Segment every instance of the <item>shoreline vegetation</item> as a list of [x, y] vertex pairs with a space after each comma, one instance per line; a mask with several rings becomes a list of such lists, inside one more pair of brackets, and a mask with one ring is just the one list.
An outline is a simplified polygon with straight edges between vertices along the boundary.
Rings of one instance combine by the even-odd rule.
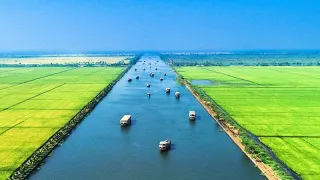
[[[229, 115], [210, 98], [201, 91], [198, 87], [194, 86], [189, 82], [183, 79], [180, 79], [183, 83], [192, 93], [209, 113], [216, 121], [219, 125], [230, 137], [238, 146], [249, 158], [261, 171], [268, 179], [297, 179], [298, 176], [293, 172], [287, 167], [280, 167], [284, 165], [282, 161], [280, 166], [279, 161], [272, 152], [266, 149], [266, 147], [255, 137], [236, 123]], [[272, 158], [276, 158], [274, 161]], [[205, 99], [204, 96], [207, 96]]]
[[35, 151], [13, 172], [9, 178], [12, 180], [25, 179], [43, 163], [45, 159], [51, 154], [54, 149], [64, 141], [76, 127], [86, 116], [87, 114], [91, 112], [94, 108], [108, 93], [112, 88], [139, 59], [140, 59], [141, 55], [138, 55], [132, 58], [131, 58], [126, 69], [114, 80], [110, 83], [99, 93], [69, 121], [54, 134], [41, 146]]
[[193, 85], [188, 81], [186, 80], [173, 68], [175, 72], [178, 76], [180, 82], [185, 85], [194, 96], [202, 105], [206, 110], [214, 119], [218, 124], [229, 136], [234, 142], [248, 157], [261, 171], [267, 178], [272, 180], [285, 179], [301, 179], [300, 177], [282, 162], [265, 146], [253, 135], [247, 131], [238, 124], [211, 98], [207, 95], [199, 88]]
[[[247, 59], [250, 54], [241, 55], [237, 54], [238, 59], [244, 60], [253, 64], [252, 66], [234, 65], [229, 65], [233, 60], [223, 59], [206, 59], [206, 55], [190, 55], [190, 57], [185, 56], [186, 61], [195, 61], [199, 60], [197, 66], [174, 66], [171, 62], [183, 62], [184, 60], [175, 55], [169, 56], [167, 63], [173, 67], [180, 78], [187, 81], [194, 91], [196, 91], [201, 98], [210, 104], [206, 104], [217, 113], [216, 119], [224, 118], [224, 122], [231, 122], [225, 126], [239, 134], [243, 144], [245, 144], [247, 151], [251, 151], [254, 156], [269, 165], [275, 170], [283, 171], [292, 177], [288, 177], [280, 175], [281, 179], [315, 179], [319, 177], [319, 141], [319, 128], [320, 121], [318, 101], [319, 97], [319, 74], [320, 70], [319, 66], [309, 66], [307, 64], [319, 59], [319, 53], [309, 54], [293, 54], [262, 55], [261, 58], [266, 62], [272, 62], [285, 59], [295, 61], [303, 61], [306, 63], [302, 66], [264, 66], [254, 65], [256, 58]], [[217, 62], [223, 62], [228, 65], [218, 66], [207, 66], [201, 63], [206, 61]], [[243, 130], [243, 132], [239, 131], [239, 128]]]
[[296, 51], [298, 52], [292, 51], [294, 52], [272, 53], [263, 53], [259, 52], [243, 53], [239, 52], [231, 53], [211, 53], [207, 52], [199, 53], [164, 53], [160, 54], [161, 59], [165, 61], [172, 66], [320, 66], [320, 52], [317, 51], [313, 52]]
[[129, 64], [131, 60], [136, 57], [131, 55], [105, 56], [66, 56], [58, 55], [56, 56], [45, 56], [27, 57], [23, 56], [19, 57], [0, 57], [0, 67], [4, 68], [5, 67], [61, 67], [104, 67], [125, 66]]
[[[185, 85], [189, 90], [221, 127], [238, 146], [249, 158], [261, 171], [268, 179], [302, 179], [299, 175], [290, 168], [282, 161], [280, 160], [270, 148], [262, 143], [259, 138], [254, 135], [238, 124], [235, 120], [198, 86], [194, 85], [182, 76], [174, 67], [185, 66], [195, 66], [194, 62], [198, 60], [193, 58], [193, 62], [183, 59], [179, 59], [175, 61], [177, 57], [173, 58], [172, 54], [168, 55], [169, 56], [161, 54], [161, 59], [165, 61], [168, 65], [172, 67], [178, 77], [177, 79], [180, 83]], [[202, 63], [205, 61], [198, 61], [196, 66], [211, 66], [216, 63]], [[231, 66], [235, 64], [224, 65], [220, 64], [217, 66]], [[205, 55], [202, 58], [206, 59], [209, 56]], [[256, 64], [252, 66], [258, 66], [262, 64]], [[192, 59], [193, 57], [183, 57]], [[182, 56], [188, 56], [183, 54]]]

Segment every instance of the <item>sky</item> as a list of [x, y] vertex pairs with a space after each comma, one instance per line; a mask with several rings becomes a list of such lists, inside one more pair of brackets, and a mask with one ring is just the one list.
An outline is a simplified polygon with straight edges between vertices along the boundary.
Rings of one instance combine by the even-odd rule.
[[204, 50], [216, 51], [225, 50], [285, 49], [320, 49], [320, 1], [313, 0], [230, 0], [115, 0], [9, 0], [0, 0], [0, 51], [72, 51], [76, 52], [89, 51], [140, 51], [144, 50], [161, 51], [181, 51]]

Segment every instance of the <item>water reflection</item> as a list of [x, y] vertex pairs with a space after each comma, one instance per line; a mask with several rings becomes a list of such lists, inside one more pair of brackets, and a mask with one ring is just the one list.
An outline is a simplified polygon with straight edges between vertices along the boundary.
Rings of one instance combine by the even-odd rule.
[[127, 134], [130, 132], [131, 126], [120, 126], [121, 132]]

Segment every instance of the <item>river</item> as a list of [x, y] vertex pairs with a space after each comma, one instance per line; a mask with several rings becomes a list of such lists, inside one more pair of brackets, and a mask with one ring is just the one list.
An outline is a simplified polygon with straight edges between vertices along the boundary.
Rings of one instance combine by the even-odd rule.
[[[218, 125], [187, 89], [176, 81], [176, 76], [171, 67], [167, 66], [158, 56], [143, 56], [139, 61], [147, 61], [145, 65], [141, 62], [134, 65], [114, 87], [110, 92], [83, 121], [72, 133], [62, 145], [55, 149], [51, 156], [45, 160], [45, 164], [28, 178], [32, 180], [55, 179], [77, 180], [84, 179], [102, 179], [155, 180], [182, 180], [243, 179], [266, 179], [247, 157]], [[167, 138], [171, 139], [173, 144], [170, 152], [159, 153], [158, 147], [159, 141]], [[133, 121], [131, 126], [127, 128], [120, 128], [119, 121], [124, 114], [131, 114]], [[188, 110], [195, 110], [197, 114], [197, 120], [193, 123], [188, 120]], [[182, 94], [179, 100], [174, 97], [176, 90]], [[148, 75], [151, 69], [156, 75], [152, 78]], [[171, 94], [164, 93], [167, 87], [171, 88]], [[151, 92], [151, 98], [147, 97], [146, 92]], [[152, 86], [149, 88], [145, 87], [148, 82]], [[128, 77], [132, 77], [132, 82], [127, 81]], [[138, 74], [141, 79], [134, 79]], [[152, 63], [150, 70], [148, 62]], [[167, 76], [162, 75], [166, 72]], [[160, 81], [161, 76], [164, 80]]]

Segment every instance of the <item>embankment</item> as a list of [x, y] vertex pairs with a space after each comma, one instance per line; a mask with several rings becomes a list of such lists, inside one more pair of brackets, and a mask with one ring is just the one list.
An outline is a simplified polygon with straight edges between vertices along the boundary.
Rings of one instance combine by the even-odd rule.
[[219, 125], [229, 136], [238, 146], [250, 159], [261, 171], [268, 179], [301, 179], [299, 176], [283, 163], [273, 154], [273, 152], [260, 142], [258, 138], [243, 128], [224, 111], [217, 103], [198, 87], [193, 85], [188, 81], [186, 80], [173, 68], [178, 77], [180, 82], [184, 84], [202, 105], [206, 110], [216, 121]]

